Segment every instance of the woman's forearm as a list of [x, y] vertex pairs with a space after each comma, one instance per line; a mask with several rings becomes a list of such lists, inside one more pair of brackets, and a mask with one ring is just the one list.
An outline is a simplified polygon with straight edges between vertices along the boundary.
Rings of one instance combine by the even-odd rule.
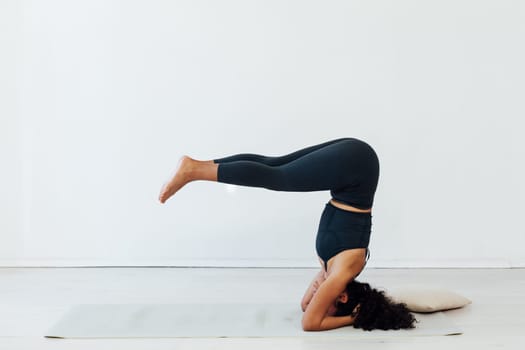
[[355, 319], [351, 316], [325, 316], [319, 325], [315, 326], [310, 325], [305, 327], [303, 324], [303, 329], [306, 331], [321, 331], [334, 329], [346, 326], [352, 325]]
[[345, 326], [352, 325], [354, 320], [355, 319], [351, 316], [326, 316], [321, 323], [320, 330], [326, 330], [338, 328]]

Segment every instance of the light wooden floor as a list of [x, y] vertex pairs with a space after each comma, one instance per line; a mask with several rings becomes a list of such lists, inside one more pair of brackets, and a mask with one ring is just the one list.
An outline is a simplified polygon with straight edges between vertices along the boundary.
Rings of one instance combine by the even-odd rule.
[[361, 349], [463, 349], [470, 347], [477, 349], [525, 349], [525, 269], [366, 269], [357, 280], [369, 282], [372, 286], [386, 289], [407, 283], [449, 288], [470, 298], [474, 302], [465, 308], [446, 312], [463, 331], [464, 335], [452, 336], [411, 337], [391, 341], [367, 340], [354, 341], [307, 339], [282, 339], [278, 338], [256, 339], [227, 338], [219, 339], [51, 339], [43, 338], [44, 333], [72, 304], [91, 303], [174, 303], [183, 301], [208, 303], [223, 302], [300, 302], [303, 293], [315, 272], [311, 269], [155, 268], [0, 268], [0, 350], [31, 349], [98, 349], [130, 349], [190, 349], [194, 350], [207, 349], [323, 349], [346, 350], [356, 347]]

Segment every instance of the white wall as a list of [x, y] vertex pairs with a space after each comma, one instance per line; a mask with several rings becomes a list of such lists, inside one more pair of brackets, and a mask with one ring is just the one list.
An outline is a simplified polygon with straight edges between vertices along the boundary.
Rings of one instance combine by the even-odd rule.
[[204, 182], [190, 184], [164, 206], [156, 202], [158, 191], [182, 153], [205, 159], [246, 151], [276, 155], [336, 137], [349, 136], [364, 139], [376, 149], [381, 162], [381, 174], [373, 214], [370, 266], [525, 266], [523, 211], [525, 170], [523, 128], [525, 85], [525, 7], [520, 1], [302, 1], [198, 1], [4, 1], [0, 1], [0, 151], [2, 162], [0, 176], [0, 266], [154, 265], [245, 266], [317, 266], [314, 245], [317, 224], [328, 193], [283, 193]]

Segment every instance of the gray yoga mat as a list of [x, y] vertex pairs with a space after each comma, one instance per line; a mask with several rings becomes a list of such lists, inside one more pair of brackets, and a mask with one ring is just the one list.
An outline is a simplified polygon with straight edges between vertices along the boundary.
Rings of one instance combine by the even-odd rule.
[[242, 337], [306, 337], [385, 338], [415, 336], [427, 336], [461, 334], [462, 333], [447, 316], [440, 312], [431, 314], [414, 314], [419, 321], [414, 329], [409, 330], [385, 331], [379, 330], [365, 331], [351, 327], [345, 327], [333, 330], [318, 332], [304, 332], [301, 327], [302, 312], [297, 304], [220, 304], [85, 304], [73, 306], [56, 324], [45, 333], [45, 337], [68, 338], [189, 338]]

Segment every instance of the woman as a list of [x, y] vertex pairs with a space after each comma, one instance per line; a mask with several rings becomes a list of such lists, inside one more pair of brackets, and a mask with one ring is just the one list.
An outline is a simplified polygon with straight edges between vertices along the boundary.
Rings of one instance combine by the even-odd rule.
[[307, 331], [327, 330], [349, 325], [369, 330], [374, 328], [389, 329], [412, 328], [415, 320], [403, 304], [394, 304], [381, 292], [354, 280], [364, 268], [369, 256], [368, 248], [371, 230], [371, 211], [379, 177], [379, 163], [377, 155], [370, 145], [356, 138], [342, 138], [302, 149], [284, 156], [272, 157], [253, 154], [240, 154], [214, 160], [198, 161], [186, 156], [182, 157], [174, 177], [161, 190], [159, 199], [162, 204], [187, 183], [197, 180], [204, 180], [283, 191], [313, 191], [330, 190], [332, 198], [326, 205], [321, 217], [316, 240], [316, 248], [321, 265], [321, 269], [304, 295], [301, 305], [304, 312], [302, 322], [303, 329]]

